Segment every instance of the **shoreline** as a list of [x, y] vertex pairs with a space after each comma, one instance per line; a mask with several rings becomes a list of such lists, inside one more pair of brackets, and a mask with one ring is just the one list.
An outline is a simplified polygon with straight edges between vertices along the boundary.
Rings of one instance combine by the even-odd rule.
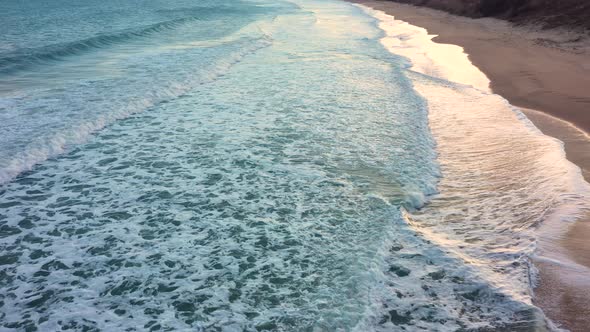
[[[493, 19], [470, 19], [431, 9], [402, 4], [390, 1], [360, 0], [351, 1], [386, 13], [400, 20], [425, 29], [436, 36], [431, 40], [438, 44], [455, 45], [462, 48], [471, 63], [487, 76], [490, 91], [505, 98], [514, 106], [520, 109], [533, 124], [546, 135], [556, 138], [563, 142], [567, 159], [579, 167], [584, 178], [590, 182], [590, 120], [590, 113], [583, 112], [590, 109], [590, 96], [583, 87], [590, 87], [590, 43], [577, 42], [571, 45], [563, 32], [548, 31], [540, 32], [511, 27], [509, 23]], [[540, 277], [535, 289], [534, 303], [542, 309], [548, 317], [560, 326], [575, 331], [583, 331], [590, 323], [590, 244], [583, 240], [590, 238], [590, 216], [580, 217], [560, 232], [546, 232], [544, 227], [539, 228], [539, 256], [532, 257]], [[474, 86], [482, 86], [481, 80], [470, 76], [460, 78], [475, 81]], [[563, 224], [551, 226], [565, 228]], [[543, 42], [548, 40], [556, 43]]]
[[[490, 81], [491, 90], [509, 101], [511, 105], [521, 108], [538, 111], [568, 123], [587, 134], [590, 132], [590, 39], [571, 43], [573, 36], [563, 31], [540, 31], [512, 26], [507, 22], [491, 18], [474, 19], [453, 15], [438, 10], [381, 0], [348, 0], [382, 11], [410, 24], [426, 29], [435, 36], [432, 40], [436, 43], [456, 45], [462, 48], [473, 65], [483, 72]], [[580, 156], [568, 147], [569, 134], [554, 130], [552, 136], [566, 143], [566, 154], [569, 150], [568, 158], [583, 170], [585, 179], [590, 182], [590, 153], [586, 156]], [[543, 119], [531, 120], [543, 131], [548, 126]]]

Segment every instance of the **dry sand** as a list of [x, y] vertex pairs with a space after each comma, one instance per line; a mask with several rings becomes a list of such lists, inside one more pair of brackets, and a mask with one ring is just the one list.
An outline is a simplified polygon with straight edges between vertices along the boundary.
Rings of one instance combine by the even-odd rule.
[[[398, 19], [427, 29], [429, 33], [437, 35], [433, 40], [438, 43], [452, 44], [461, 46], [470, 59], [490, 80], [492, 90], [507, 99], [511, 104], [521, 107], [529, 119], [546, 134], [564, 141], [567, 158], [581, 167], [585, 180], [590, 181], [590, 118], [590, 38], [568, 31], [544, 31], [530, 27], [514, 27], [506, 22], [494, 19], [473, 19], [451, 15], [444, 12], [387, 1], [365, 0], [352, 0], [375, 9], [383, 11]], [[549, 317], [561, 326], [574, 331], [587, 331], [590, 324], [590, 276], [586, 267], [590, 267], [590, 217], [576, 223], [560, 239], [543, 239], [539, 241], [550, 241], [555, 250], [563, 253], [574, 262], [574, 266], [558, 264], [547, 261], [535, 262], [539, 270], [540, 282], [535, 291], [535, 303], [541, 307]]]

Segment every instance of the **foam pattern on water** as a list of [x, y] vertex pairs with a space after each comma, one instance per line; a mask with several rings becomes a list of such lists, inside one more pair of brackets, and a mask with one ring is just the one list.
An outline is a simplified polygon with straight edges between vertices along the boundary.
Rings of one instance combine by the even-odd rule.
[[[194, 87], [215, 80], [245, 56], [271, 44], [272, 40], [256, 25], [250, 24], [257, 18], [270, 20], [278, 12], [275, 8], [236, 4], [237, 10], [230, 11], [223, 7], [201, 8], [185, 18], [160, 23], [130, 31], [126, 30], [62, 45], [45, 46], [43, 50], [22, 51], [16, 56], [5, 58], [19, 60], [14, 66], [20, 66], [28, 70], [13, 74], [0, 75], [0, 90], [5, 92], [0, 101], [0, 117], [3, 129], [0, 133], [0, 138], [4, 143], [0, 149], [0, 183], [8, 181], [37, 163], [63, 152], [71, 145], [82, 142], [92, 133], [115, 121], [144, 110], [162, 101], [177, 97]], [[238, 15], [237, 9], [242, 9], [244, 15]], [[225, 20], [230, 20], [233, 24], [226, 24]]]
[[[408, 57], [411, 62], [407, 73], [417, 92], [427, 100], [429, 111], [429, 123], [437, 144], [438, 159], [442, 173], [437, 192], [423, 209], [411, 211], [405, 216], [410, 226], [423, 237], [438, 245], [451, 255], [476, 268], [477, 274], [498, 290], [523, 303], [532, 303], [534, 298], [532, 289], [535, 284], [535, 269], [531, 261], [537, 250], [537, 229], [542, 223], [551, 222], [557, 230], [567, 229], [571, 221], [584, 214], [589, 207], [590, 187], [583, 178], [580, 169], [566, 159], [562, 142], [544, 135], [517, 109], [513, 107], [502, 97], [489, 92], [485, 75], [469, 63], [462, 49], [455, 46], [435, 44], [424, 29], [412, 26], [383, 13], [360, 6], [368, 13], [379, 19], [379, 26], [386, 32], [381, 42], [390, 52]], [[446, 63], [449, 55], [453, 55], [453, 61]]]
[[[146, 103], [144, 111], [113, 122], [81, 145], [70, 146], [62, 156], [48, 159], [0, 187], [0, 322], [5, 330], [201, 330], [205, 331], [304, 330], [348, 331], [393, 330], [532, 330], [543, 327], [543, 318], [532, 304], [497, 286], [479, 266], [416, 231], [407, 211], [415, 214], [435, 192], [440, 174], [425, 101], [413, 91], [413, 82], [405, 76], [404, 60], [383, 50], [378, 40], [383, 36], [374, 19], [352, 5], [336, 1], [296, 1], [300, 9], [285, 5], [286, 11], [273, 14], [219, 40], [200, 39], [192, 43], [165, 43], [154, 53], [142, 53], [146, 61], [162, 60], [163, 68], [210, 58], [214, 64], [236, 48], [240, 62], [232, 61], [220, 75], [215, 66], [205, 66], [196, 71], [199, 84], [181, 84], [180, 92]], [[158, 87], [166, 88], [177, 70], [145, 85], [142, 76], [125, 76], [131, 86], [107, 86], [110, 80], [95, 83], [113, 94], [149, 94]], [[199, 44], [199, 53], [161, 53], [161, 49], [190, 49]], [[49, 99], [36, 99], [62, 110]], [[201, 80], [209, 71], [215, 79]], [[244, 53], [244, 44], [257, 48]], [[260, 38], [245, 41], [243, 34]]]
[[[564, 221], [571, 220], [587, 208], [588, 185], [583, 179], [578, 168], [565, 159], [561, 143], [540, 133], [527, 119], [498, 96], [485, 94], [471, 87], [440, 84], [421, 77], [416, 77], [416, 88], [423, 94], [428, 96], [432, 131], [439, 138], [437, 146], [443, 176], [439, 184], [440, 193], [422, 210], [413, 214], [412, 224], [428, 237], [453, 250], [469, 263], [481, 265], [481, 269], [493, 283], [525, 301], [531, 299], [531, 276], [530, 257], [536, 249], [536, 228], [553, 214], [562, 214], [562, 227], [568, 226]], [[452, 122], [453, 130], [448, 130]]]

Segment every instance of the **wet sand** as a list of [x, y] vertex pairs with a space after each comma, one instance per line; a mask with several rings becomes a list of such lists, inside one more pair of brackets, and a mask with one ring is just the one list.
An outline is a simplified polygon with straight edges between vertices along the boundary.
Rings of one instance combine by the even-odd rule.
[[[493, 92], [501, 95], [514, 105], [520, 107], [530, 120], [544, 133], [564, 142], [567, 158], [580, 167], [586, 180], [590, 181], [590, 121], [590, 41], [568, 31], [540, 31], [530, 28], [514, 28], [509, 23], [493, 19], [474, 19], [459, 17], [435, 10], [396, 3], [391, 1], [353, 0], [353, 1], [387, 13], [398, 19], [423, 28], [436, 35], [435, 42], [461, 46], [468, 55], [471, 62], [475, 65], [490, 79]], [[540, 235], [539, 247], [543, 249], [535, 263], [539, 271], [539, 283], [535, 290], [535, 301], [558, 326], [574, 331], [586, 331], [590, 323], [590, 216], [581, 219], [571, 225], [553, 225], [565, 229], [558, 238]]]
[[[541, 31], [530, 29], [512, 27], [509, 23], [495, 19], [473, 19], [451, 15], [444, 12], [387, 1], [363, 0], [354, 1], [385, 12], [411, 24], [425, 28], [432, 34], [437, 35], [433, 40], [438, 43], [454, 44], [462, 47], [469, 58], [491, 81], [491, 87], [494, 92], [509, 100], [512, 105], [540, 111], [566, 121], [585, 131], [590, 133], [590, 36], [580, 41], [571, 42], [580, 38], [578, 34], [561, 31]], [[590, 158], [586, 158], [586, 162], [577, 164], [585, 170], [590, 170]], [[579, 160], [578, 156], [567, 157], [572, 161]]]

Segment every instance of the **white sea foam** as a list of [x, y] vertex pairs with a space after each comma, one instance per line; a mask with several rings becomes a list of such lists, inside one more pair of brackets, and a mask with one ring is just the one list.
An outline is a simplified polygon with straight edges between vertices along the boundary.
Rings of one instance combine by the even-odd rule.
[[[482, 277], [504, 293], [521, 302], [531, 303], [535, 269], [530, 264], [530, 257], [536, 257], [539, 225], [559, 233], [566, 231], [569, 224], [589, 209], [590, 186], [583, 179], [580, 169], [566, 159], [562, 142], [544, 135], [528, 120], [524, 114], [501, 97], [490, 92], [488, 78], [473, 65], [460, 47], [434, 43], [426, 30], [398, 20], [382, 12], [358, 5], [379, 20], [379, 26], [385, 33], [382, 43], [390, 52], [407, 57], [411, 62], [408, 73], [417, 91], [427, 100], [431, 130], [437, 143], [438, 158], [443, 175], [438, 186], [440, 191], [423, 210], [408, 213], [408, 222], [417, 231], [476, 269]], [[569, 259], [562, 257], [562, 262], [572, 263]]]
[[[79, 91], [65, 90], [62, 97], [51, 91], [53, 98], [36, 98], [29, 96], [5, 97], [0, 104], [0, 110], [7, 117], [12, 113], [18, 114], [18, 110], [30, 108], [49, 109], [58, 109], [59, 113], [53, 116], [62, 119], [54, 124], [46, 118], [50, 115], [42, 111], [28, 118], [31, 133], [14, 133], [6, 137], [10, 145], [4, 147], [4, 151], [0, 151], [0, 184], [8, 182], [24, 171], [30, 170], [37, 164], [62, 153], [68, 149], [87, 140], [90, 135], [117, 121], [146, 110], [160, 103], [178, 97], [199, 85], [212, 82], [224, 74], [244, 57], [272, 44], [272, 37], [260, 33], [259, 27], [264, 23], [258, 22], [242, 29], [234, 34], [213, 43], [206, 44], [186, 45], [182, 44], [184, 49], [230, 45], [237, 45], [225, 54], [200, 68], [195, 68], [195, 72], [182, 71], [171, 79], [151, 87], [147, 87], [140, 95], [134, 96], [138, 91], [132, 87], [122, 86], [122, 96], [112, 95], [109, 100], [98, 96], [92, 102], [88, 102], [88, 86], [101, 86], [101, 82], [91, 82], [78, 87]], [[160, 56], [164, 57], [178, 47], [173, 45], [159, 50]], [[23, 120], [16, 116], [12, 119], [15, 124], [4, 124], [15, 127], [17, 122]], [[145, 78], [155, 78], [156, 72], [148, 72]], [[29, 95], [43, 95], [44, 91], [31, 91]], [[108, 93], [99, 89], [95, 93], [100, 94]], [[130, 87], [134, 91], [127, 91]]]
[[[451, 103], [463, 105], [478, 96], [473, 88], [418, 74], [408, 78], [402, 59], [383, 50], [375, 20], [350, 4], [339, 1], [296, 0], [301, 9], [284, 11], [255, 32], [272, 36], [272, 44], [249, 55], [208, 84], [193, 84], [185, 93], [121, 121], [114, 121], [86, 142], [57, 158], [49, 159], [4, 185], [0, 193], [0, 259], [5, 283], [0, 284], [0, 312], [3, 328], [132, 330], [137, 329], [204, 330], [355, 330], [359, 331], [504, 329], [543, 326], [537, 308], [499, 285], [506, 278], [501, 271], [488, 271], [480, 265], [490, 259], [472, 242], [465, 251], [428, 234], [427, 217], [433, 202], [445, 195], [445, 169], [462, 166], [461, 161], [442, 163], [441, 193], [435, 197], [440, 174], [425, 101], [416, 94], [411, 83], [437, 93], [453, 92]], [[183, 54], [176, 43], [148, 50], [139, 58], [171, 66], [203, 63], [230, 52]], [[184, 82], [175, 71], [158, 77], [163, 82]], [[105, 85], [110, 96], [126, 95], [130, 90]], [[494, 197], [488, 197], [493, 210], [480, 212], [503, 214]], [[470, 183], [458, 177], [451, 184], [479, 185], [475, 176]], [[496, 97], [481, 99], [495, 108], [502, 103]], [[508, 248], [497, 248], [500, 258], [511, 258]], [[442, 106], [429, 114], [448, 115], [448, 109]], [[217, 48], [219, 44], [196, 42], [193, 46]], [[510, 113], [501, 113], [501, 120], [511, 121]], [[458, 217], [462, 212], [459, 204], [452, 204]], [[468, 186], [456, 194], [473, 194]], [[474, 234], [480, 231], [475, 227], [463, 230]], [[515, 275], [517, 269], [506, 269], [506, 275]], [[455, 123], [461, 120], [460, 114], [452, 114]], [[449, 211], [449, 205], [441, 204], [441, 211]], [[459, 237], [445, 241], [459, 244]], [[447, 228], [433, 235], [446, 235]], [[485, 233], [488, 217], [480, 230]]]

